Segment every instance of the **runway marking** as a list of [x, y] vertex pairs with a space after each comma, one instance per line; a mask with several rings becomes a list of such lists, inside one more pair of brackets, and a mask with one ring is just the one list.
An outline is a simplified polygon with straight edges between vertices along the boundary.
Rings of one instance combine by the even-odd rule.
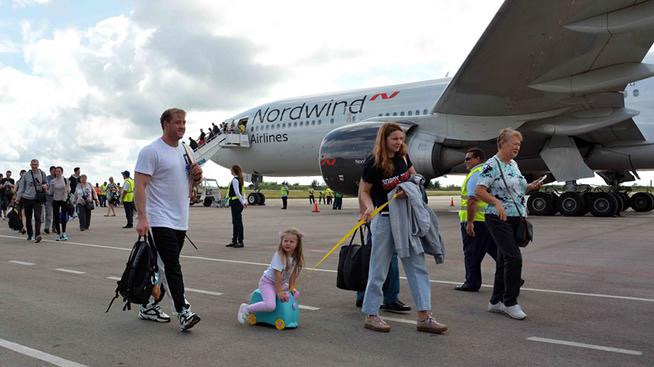
[[388, 317], [385, 316], [381, 319], [388, 321], [403, 323], [408, 324], [416, 325], [418, 323], [414, 320], [408, 320], [400, 318]]
[[74, 274], [78, 275], [85, 274], [85, 272], [69, 269], [61, 268], [57, 268], [53, 270], [66, 273]]
[[299, 308], [311, 311], [316, 311], [320, 309], [321, 308], [311, 306], [303, 305], [299, 305]]
[[71, 361], [48, 353], [41, 351], [19, 344], [6, 340], [0, 338], [0, 346], [13, 351], [51, 364], [56, 366], [63, 367], [88, 367], [88, 366]]
[[193, 292], [197, 293], [210, 295], [219, 296], [223, 295], [223, 293], [219, 292], [208, 291], [200, 289], [191, 288], [185, 287], [185, 291]]
[[109, 280], [114, 280], [118, 281], [122, 279], [119, 277], [110, 276], [105, 278]]
[[640, 356], [643, 353], [639, 351], [617, 348], [597, 345], [574, 342], [554, 339], [536, 337], [528, 337], [527, 340], [531, 341], [562, 345], [569, 346], [598, 350], [617, 353]]
[[[604, 294], [590, 293], [567, 291], [545, 289], [529, 288], [521, 288], [521, 291], [527, 291], [558, 294], [590, 297], [612, 299], [635, 301], [646, 302], [650, 302], [654, 303], [654, 299], [650, 298], [646, 298], [623, 296]], [[226, 259], [204, 257], [200, 256], [181, 255], [180, 258], [194, 259], [217, 262], [262, 266], [268, 267], [270, 263], [263, 263], [247, 261]], [[68, 241], [64, 242], [58, 242], [50, 240], [44, 240], [44, 242], [51, 242], [58, 245], [71, 245], [95, 248], [99, 248], [126, 251], [131, 251], [131, 248], [127, 248], [111, 246], [92, 244], [80, 243]], [[430, 280], [431, 283], [454, 285], [462, 284], [461, 282], [438, 280]], [[328, 269], [304, 268], [308, 270], [319, 272], [336, 273], [336, 270]], [[0, 238], [22, 239], [22, 237], [0, 235]], [[481, 286], [487, 288], [492, 288], [492, 285], [485, 284]], [[406, 280], [405, 276], [401, 278]]]
[[36, 265], [34, 263], [22, 261], [14, 260], [10, 260], [7, 262], [21, 265], [30, 266]]

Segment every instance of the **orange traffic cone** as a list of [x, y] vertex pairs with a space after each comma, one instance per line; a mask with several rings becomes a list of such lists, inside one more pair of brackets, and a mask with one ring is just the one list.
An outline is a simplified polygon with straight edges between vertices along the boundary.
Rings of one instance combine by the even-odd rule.
[[321, 211], [319, 211], [318, 205], [316, 201], [314, 201], [314, 206], [312, 211], [313, 213], [317, 213]]
[[454, 201], [452, 196], [450, 202], [450, 207], [454, 207], [455, 206]]

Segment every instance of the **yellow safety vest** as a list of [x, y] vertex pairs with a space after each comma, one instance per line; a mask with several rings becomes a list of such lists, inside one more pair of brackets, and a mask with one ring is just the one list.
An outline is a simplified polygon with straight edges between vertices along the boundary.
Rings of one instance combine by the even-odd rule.
[[[460, 208], [459, 213], [460, 222], [467, 222], [468, 220], [467, 208], [468, 200], [467, 184], [472, 174], [476, 172], [480, 172], [483, 167], [483, 164], [479, 164], [470, 171], [466, 177], [462, 185], [461, 190], [461, 204]], [[486, 202], [482, 201], [477, 198], [476, 205], [476, 210], [474, 218], [474, 222], [475, 221], [485, 222], [485, 209], [488, 205]]]
[[128, 183], [129, 189], [124, 191], [125, 193], [123, 200], [123, 202], [133, 202], [134, 200], [134, 180], [130, 178], [128, 178], [124, 181]]

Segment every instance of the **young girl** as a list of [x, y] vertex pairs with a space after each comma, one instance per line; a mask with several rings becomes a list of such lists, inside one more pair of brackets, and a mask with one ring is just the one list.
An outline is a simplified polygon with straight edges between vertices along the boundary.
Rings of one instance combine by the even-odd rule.
[[291, 228], [283, 231], [280, 235], [280, 242], [277, 250], [273, 256], [271, 263], [260, 279], [259, 286], [263, 301], [249, 305], [245, 303], [240, 305], [237, 316], [238, 321], [242, 324], [245, 322], [250, 312], [270, 312], [276, 309], [276, 296], [283, 302], [289, 301], [289, 290], [297, 300], [299, 293], [294, 287], [304, 263], [302, 244], [302, 234], [298, 229]]

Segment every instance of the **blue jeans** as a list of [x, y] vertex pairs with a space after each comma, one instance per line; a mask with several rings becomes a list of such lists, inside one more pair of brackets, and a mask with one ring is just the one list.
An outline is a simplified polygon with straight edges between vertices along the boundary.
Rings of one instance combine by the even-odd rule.
[[[398, 300], [398, 296], [400, 291], [400, 286], [399, 269], [397, 255], [393, 253], [388, 271], [387, 276], [382, 288], [383, 292], [383, 304], [391, 304]], [[363, 301], [365, 292], [363, 291], [356, 291], [356, 301]], [[370, 244], [371, 240], [368, 241]]]
[[[397, 255], [394, 253], [391, 259], [387, 277], [382, 288], [384, 304], [391, 304], [398, 300], [400, 289], [399, 267], [398, 264]], [[361, 302], [363, 301], [365, 293], [364, 291], [356, 291], [356, 301]], [[372, 235], [370, 230], [368, 230], [366, 241], [368, 245], [372, 246]]]
[[[382, 291], [382, 286], [386, 280], [390, 264], [395, 251], [395, 246], [391, 231], [389, 217], [379, 215], [372, 220], [371, 228], [373, 245], [371, 255], [368, 281], [362, 308], [362, 312], [367, 315], [378, 315], [383, 296]], [[412, 254], [402, 260], [403, 265], [417, 311], [431, 311], [431, 292], [430, 283], [426, 267], [424, 254]]]

